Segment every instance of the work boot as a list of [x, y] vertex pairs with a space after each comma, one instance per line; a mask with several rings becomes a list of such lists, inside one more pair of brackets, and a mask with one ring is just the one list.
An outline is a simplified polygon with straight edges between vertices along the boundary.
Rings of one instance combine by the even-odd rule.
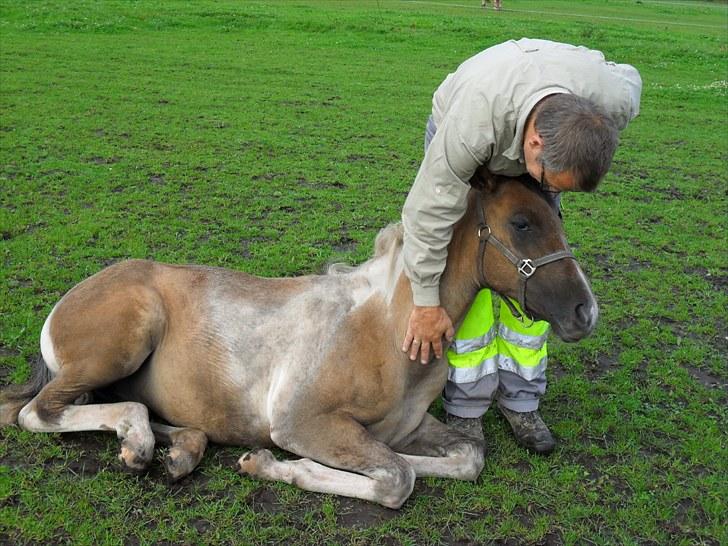
[[445, 423], [451, 428], [460, 432], [479, 442], [481, 446], [485, 445], [482, 422], [481, 418], [464, 418], [446, 413]]
[[550, 431], [537, 411], [525, 412], [519, 412], [513, 411], [498, 405], [500, 411], [508, 421], [518, 444], [527, 449], [538, 454], [546, 454], [550, 453], [554, 450], [556, 443]]

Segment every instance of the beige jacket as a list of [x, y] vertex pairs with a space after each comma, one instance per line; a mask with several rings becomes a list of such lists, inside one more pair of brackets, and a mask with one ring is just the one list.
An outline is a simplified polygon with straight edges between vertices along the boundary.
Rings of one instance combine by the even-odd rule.
[[599, 51], [549, 41], [523, 38], [496, 45], [467, 60], [439, 86], [433, 97], [432, 115], [437, 131], [429, 146], [403, 209], [405, 271], [411, 282], [415, 305], [439, 306], [439, 280], [444, 268], [453, 226], [465, 212], [469, 181], [479, 165], [487, 164], [489, 170], [497, 174], [518, 175], [526, 173], [522, 142], [526, 119], [534, 106], [545, 96], [556, 93], [572, 93], [591, 100], [611, 115], [621, 130], [638, 114], [642, 83], [638, 71], [630, 65], [608, 62]]

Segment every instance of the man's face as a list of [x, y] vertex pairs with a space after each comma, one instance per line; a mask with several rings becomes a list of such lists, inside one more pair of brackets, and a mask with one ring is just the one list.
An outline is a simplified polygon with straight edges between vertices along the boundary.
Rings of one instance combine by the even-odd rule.
[[569, 171], [557, 173], [546, 169], [541, 165], [541, 172], [539, 180], [541, 181], [542, 190], [553, 192], [576, 191], [580, 191], [574, 175]]
[[533, 179], [542, 182], [542, 189], [552, 192], [575, 191], [579, 191], [578, 185], [573, 174], [569, 171], [557, 173], [544, 168], [540, 158], [540, 150], [534, 150], [524, 146], [524, 152], [526, 167], [528, 172]]
[[543, 140], [535, 128], [534, 121], [529, 121], [525, 129], [523, 145], [523, 153], [527, 171], [534, 180], [540, 181], [543, 190], [552, 192], [575, 191], [579, 191], [579, 187], [573, 174], [569, 171], [559, 172], [555, 172], [544, 169], [543, 163], [541, 157], [543, 150]]

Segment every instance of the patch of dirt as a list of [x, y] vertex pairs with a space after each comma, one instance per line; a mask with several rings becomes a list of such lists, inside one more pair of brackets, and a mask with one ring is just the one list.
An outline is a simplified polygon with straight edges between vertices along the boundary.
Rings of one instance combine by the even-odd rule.
[[698, 275], [711, 285], [713, 289], [720, 291], [728, 291], [728, 276], [724, 275], [712, 275], [707, 269], [700, 267], [690, 267], [683, 270], [685, 274], [694, 275]]
[[613, 354], [614, 353], [607, 354], [599, 353], [595, 359], [584, 359], [585, 374], [590, 379], [599, 379], [603, 377], [608, 373], [616, 369], [618, 365], [619, 357], [619, 353]]
[[155, 173], [156, 174], [150, 174], [148, 179], [149, 183], [156, 185], [164, 185], [165, 183], [165, 178], [163, 174], [159, 174]]
[[269, 181], [282, 176], [284, 175], [281, 173], [264, 173], [260, 174], [251, 176], [251, 180], [264, 180]]
[[120, 160], [120, 158], [116, 156], [109, 157], [107, 158], [99, 156], [92, 156], [89, 161], [98, 165], [108, 165], [118, 163]]
[[19, 356], [20, 353], [17, 350], [11, 349], [2, 345], [0, 345], [0, 357], [10, 357]]
[[336, 511], [338, 525], [345, 527], [353, 527], [366, 528], [378, 525], [398, 516], [399, 512], [376, 504], [356, 499], [348, 498], [341, 498], [337, 500], [338, 507]]
[[343, 234], [336, 243], [332, 247], [334, 251], [342, 253], [346, 253], [354, 251], [357, 248], [358, 244], [355, 240]]
[[706, 388], [728, 391], [728, 382], [708, 371], [694, 366], [684, 366], [690, 375], [694, 379]]
[[304, 187], [318, 189], [329, 189], [333, 188], [338, 189], [344, 189], [347, 187], [344, 183], [337, 181], [333, 182], [317, 181], [312, 182], [303, 177], [300, 177], [295, 180], [299, 185]]
[[371, 163], [375, 162], [373, 157], [367, 155], [351, 154], [344, 159], [348, 162], [362, 162]]
[[247, 499], [253, 511], [258, 512], [273, 514], [281, 511], [281, 505], [278, 501], [276, 493], [270, 489], [263, 487], [250, 494]]
[[209, 531], [212, 526], [210, 522], [204, 519], [198, 518], [193, 518], [188, 521], [188, 525], [196, 530], [198, 534], [203, 535]]

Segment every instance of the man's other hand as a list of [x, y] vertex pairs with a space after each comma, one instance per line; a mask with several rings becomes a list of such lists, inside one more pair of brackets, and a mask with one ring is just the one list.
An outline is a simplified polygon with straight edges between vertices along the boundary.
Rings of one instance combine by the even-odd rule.
[[406, 334], [402, 348], [402, 352], [409, 352], [409, 359], [415, 361], [419, 351], [421, 365], [429, 362], [432, 350], [437, 358], [442, 358], [443, 354], [442, 339], [444, 335], [448, 341], [452, 341], [454, 334], [454, 328], [450, 318], [443, 307], [425, 306], [415, 306], [410, 316]]

